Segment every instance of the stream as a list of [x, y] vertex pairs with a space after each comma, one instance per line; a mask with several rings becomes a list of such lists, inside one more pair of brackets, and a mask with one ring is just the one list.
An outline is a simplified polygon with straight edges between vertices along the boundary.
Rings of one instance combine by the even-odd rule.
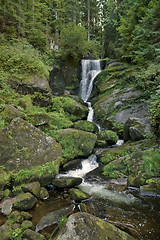
[[[65, 177], [69, 176], [76, 177], [80, 177], [84, 180], [78, 187], [85, 192], [90, 194], [92, 197], [88, 200], [84, 201], [85, 204], [89, 213], [108, 221], [123, 230], [127, 232], [137, 239], [152, 240], [160, 240], [160, 196], [151, 194], [145, 195], [141, 194], [138, 188], [133, 188], [129, 187], [126, 191], [121, 192], [114, 190], [108, 190], [106, 186], [107, 181], [100, 177], [99, 170], [99, 165], [96, 154], [92, 154], [87, 158], [81, 160], [81, 166], [78, 165], [76, 169], [61, 173], [57, 177]], [[100, 60], [82, 60], [82, 79], [80, 85], [80, 96], [86, 104], [88, 104], [89, 111], [87, 119], [89, 121], [94, 122], [94, 110], [88, 100], [93, 88], [93, 83], [95, 78], [101, 70], [100, 67]], [[51, 211], [59, 209], [68, 206], [72, 203], [65, 192], [56, 193], [53, 191], [54, 196], [32, 211], [38, 212], [37, 216], [33, 214], [33, 220], [36, 225], [39, 220], [41, 215], [44, 215], [44, 209], [47, 209]], [[81, 211], [81, 205], [76, 205], [74, 211]], [[119, 140], [116, 145], [111, 147], [116, 147], [119, 145], [123, 144], [123, 140]], [[52, 210], [48, 209], [49, 205]], [[98, 126], [98, 127], [100, 131], [100, 126]], [[57, 199], [55, 197], [57, 193]]]

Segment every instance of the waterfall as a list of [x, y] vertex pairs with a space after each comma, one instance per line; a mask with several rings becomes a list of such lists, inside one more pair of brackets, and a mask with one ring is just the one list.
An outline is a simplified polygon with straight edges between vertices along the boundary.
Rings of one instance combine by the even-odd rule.
[[87, 101], [89, 98], [92, 91], [93, 85], [94, 80], [97, 75], [101, 72], [100, 61], [101, 60], [84, 60], [84, 58], [81, 62], [82, 66], [82, 78], [80, 84], [80, 96], [84, 102], [88, 102]]

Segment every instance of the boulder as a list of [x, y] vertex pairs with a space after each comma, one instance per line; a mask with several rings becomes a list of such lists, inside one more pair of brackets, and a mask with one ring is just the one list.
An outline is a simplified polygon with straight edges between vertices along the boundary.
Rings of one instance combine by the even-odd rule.
[[88, 194], [78, 189], [74, 188], [73, 188], [69, 190], [69, 194], [72, 200], [74, 200], [78, 202], [83, 201], [81, 200], [85, 200], [90, 198], [92, 197]]
[[45, 189], [47, 188], [42, 187], [40, 190], [40, 198], [41, 200], [45, 200], [45, 199], [49, 198], [49, 194], [47, 190]]
[[37, 198], [41, 197], [40, 196], [40, 193], [41, 187], [39, 182], [33, 182], [28, 184], [27, 184], [22, 187], [23, 191], [25, 192], [29, 192], [35, 196]]
[[4, 111], [2, 112], [1, 113], [2, 118], [6, 120], [7, 122], [11, 122], [14, 118], [18, 117], [22, 117], [22, 118], [24, 117], [24, 113], [18, 109], [16, 108], [12, 105], [6, 104], [5, 107]]
[[15, 209], [17, 209], [27, 211], [32, 209], [35, 204], [36, 204], [37, 200], [31, 193], [28, 192], [23, 194], [18, 195], [16, 201], [13, 205]]
[[23, 221], [31, 219], [33, 217], [27, 212], [22, 212], [24, 211], [21, 212], [17, 211], [13, 211], [9, 216], [9, 217], [7, 218], [12, 219], [12, 223], [16, 223], [21, 224]]
[[36, 232], [30, 229], [29, 229], [25, 230], [25, 232], [23, 234], [23, 238], [29, 240], [46, 240], [46, 239], [43, 235]]
[[58, 178], [54, 179], [53, 184], [54, 185], [59, 188], [68, 188], [76, 186], [82, 183], [82, 178], [76, 177], [69, 177], [67, 178]]
[[41, 218], [40, 221], [36, 227], [36, 232], [40, 231], [41, 230], [46, 227], [58, 222], [59, 221], [61, 217], [67, 216], [72, 213], [75, 207], [73, 204], [71, 205], [49, 213]]
[[149, 133], [148, 129], [146, 128], [147, 126], [143, 124], [143, 121], [141, 119], [137, 118], [130, 118], [125, 122], [123, 135], [124, 137], [124, 141], [130, 140], [135, 141], [137, 141], [145, 138], [145, 134]]
[[116, 133], [110, 130], [106, 130], [98, 132], [97, 136], [97, 140], [96, 145], [102, 147], [103, 147], [116, 144], [117, 140], [118, 142], [118, 137]]
[[97, 125], [93, 123], [86, 120], [81, 120], [74, 123], [74, 128], [76, 129], [83, 130], [89, 132], [95, 133], [99, 131]]
[[61, 231], [56, 239], [57, 240], [84, 240], [104, 240], [108, 239], [125, 240], [133, 240], [134, 238], [128, 234], [122, 231], [113, 225], [90, 214], [82, 212], [78, 212], [80, 213], [75, 213], [73, 214], [69, 217], [65, 226]]
[[44, 113], [31, 113], [33, 114], [28, 114], [26, 118], [27, 121], [31, 123], [35, 126], [39, 126], [48, 124], [50, 120], [50, 116], [48, 114]]
[[12, 211], [12, 207], [14, 203], [15, 201], [16, 203], [16, 198], [9, 198], [11, 199], [4, 200], [0, 205], [1, 210], [2, 214], [7, 215], [9, 215]]
[[151, 192], [153, 193], [160, 194], [160, 178], [151, 178], [153, 179], [149, 179], [145, 182], [147, 183], [148, 183], [148, 184], [141, 186], [140, 185], [140, 190], [142, 194], [145, 193]]
[[82, 159], [76, 159], [71, 161], [70, 161], [63, 165], [62, 167], [64, 171], [73, 170], [74, 170], [81, 167], [82, 166], [81, 163]]
[[125, 191], [128, 187], [128, 179], [126, 178], [119, 178], [117, 179], [112, 179], [108, 181], [106, 185], [107, 185], [107, 189], [112, 190]]
[[[10, 181], [10, 177], [7, 173], [7, 172], [0, 168], [0, 189], [3, 190], [5, 186], [9, 185]], [[1, 150], [1, 145], [0, 148]]]
[[95, 134], [79, 130], [75, 129], [67, 129], [60, 131], [57, 139], [62, 146], [63, 152], [63, 157], [69, 159], [73, 159], [77, 157], [83, 157], [87, 156], [91, 154], [94, 148], [96, 141], [97, 137]]
[[[18, 171], [22, 169], [26, 169], [29, 170], [35, 167], [43, 165], [43, 169], [44, 171], [42, 175], [38, 175], [38, 170], [33, 176], [33, 173], [25, 178], [25, 174], [22, 175], [25, 181], [29, 182], [31, 179], [29, 178], [34, 178], [31, 180], [38, 178], [39, 180], [42, 179], [46, 185], [50, 183], [58, 172], [59, 168], [60, 161], [62, 156], [62, 150], [60, 144], [55, 141], [55, 140], [44, 133], [40, 130], [36, 128], [31, 124], [20, 118], [15, 118], [7, 127], [0, 129], [0, 153], [1, 151], [0, 159], [0, 163], [6, 167], [6, 171], [10, 171], [14, 170]], [[47, 165], [45, 169], [45, 164], [50, 164], [54, 164], [54, 168], [53, 172], [47, 170]]]
[[5, 223], [4, 225], [0, 226], [0, 239], [3, 240], [9, 240], [10, 238], [10, 226]]
[[33, 95], [33, 103], [37, 105], [40, 105], [41, 107], [45, 107], [52, 103], [52, 96], [48, 81], [47, 79], [43, 79], [37, 76], [32, 78], [26, 83], [18, 81], [10, 81], [10, 84], [13, 89], [15, 89], [15, 91], [21, 94], [26, 95], [28, 94]]

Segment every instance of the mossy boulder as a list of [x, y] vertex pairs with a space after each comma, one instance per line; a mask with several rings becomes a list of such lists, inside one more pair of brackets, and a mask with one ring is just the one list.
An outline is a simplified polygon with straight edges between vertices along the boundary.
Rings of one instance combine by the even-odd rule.
[[68, 188], [76, 186], [82, 183], [82, 178], [74, 177], [69, 177], [67, 178], [58, 178], [54, 179], [53, 184], [54, 185], [59, 188]]
[[148, 179], [146, 182], [147, 184], [140, 187], [140, 191], [143, 193], [144, 192], [154, 192], [158, 194], [160, 194], [160, 178], [151, 178], [153, 179]]
[[46, 240], [46, 239], [43, 235], [36, 232], [30, 229], [28, 229], [23, 233], [23, 237], [24, 239], [35, 240]]
[[33, 114], [28, 114], [26, 118], [27, 121], [31, 123], [35, 126], [39, 126], [48, 124], [50, 120], [50, 116], [46, 113], [31, 113]]
[[[127, 178], [128, 176], [128, 181], [131, 186], [136, 186], [138, 187], [142, 185], [145, 185], [147, 180], [152, 177], [158, 177], [159, 175], [160, 163], [159, 161], [160, 157], [160, 153], [159, 149], [153, 148], [154, 142], [149, 140], [137, 142], [132, 144], [131, 143], [125, 144], [114, 149], [109, 149], [103, 152], [102, 156], [100, 158], [100, 162], [105, 165], [103, 168], [103, 174], [107, 179], [114, 178], [119, 178], [123, 177]], [[147, 150], [145, 149], [148, 148]]]
[[4, 170], [0, 168], [0, 189], [3, 190], [5, 186], [6, 187], [8, 184], [9, 186], [10, 180], [11, 178], [9, 174], [6, 174], [8, 173]]
[[[52, 138], [45, 134], [40, 130], [36, 128], [31, 124], [20, 118], [16, 118], [5, 128], [0, 129], [0, 153], [1, 151], [0, 159], [0, 163], [5, 166], [7, 172], [12, 170], [17, 171], [24, 170], [28, 173], [21, 173], [21, 178], [22, 176], [24, 182], [29, 182], [30, 180], [35, 181], [34, 179], [41, 180], [39, 179], [46, 180], [45, 184], [51, 182], [56, 174], [58, 173], [61, 159], [62, 155], [62, 149], [59, 143], [58, 143]], [[30, 177], [28, 171], [34, 168], [34, 167], [38, 167], [37, 171], [34, 171], [34, 174], [30, 172]], [[54, 166], [54, 169], [49, 169], [49, 164]], [[39, 174], [42, 169], [44, 174]], [[12, 180], [18, 183], [18, 178], [17, 180]], [[16, 173], [14, 178], [18, 176]], [[49, 180], [50, 176], [52, 178]]]
[[35, 196], [37, 198], [41, 197], [40, 196], [40, 193], [41, 187], [39, 182], [33, 182], [28, 184], [27, 184], [22, 187], [23, 191], [25, 192], [29, 192]]
[[81, 165], [81, 163], [82, 159], [75, 159], [73, 160], [68, 162], [62, 166], [63, 170], [66, 171], [76, 169], [80, 167]]
[[1, 112], [2, 119], [3, 119], [8, 122], [11, 122], [14, 118], [19, 117], [25, 118], [23, 117], [25, 116], [23, 112], [23, 111], [20, 110], [16, 108], [12, 105], [7, 104], [6, 103], [5, 108], [3, 112]]
[[142, 122], [141, 119], [135, 118], [130, 118], [125, 122], [123, 135], [124, 137], [124, 141], [130, 140], [135, 141], [137, 141], [145, 138], [145, 134], [150, 133], [149, 129], [146, 129], [146, 125], [143, 124], [143, 120]]
[[10, 238], [10, 226], [9, 225], [5, 223], [4, 225], [0, 226], [0, 239], [3, 240], [9, 240]]
[[83, 200], [89, 199], [91, 196], [88, 194], [76, 188], [72, 188], [69, 190], [69, 194], [71, 198], [72, 199], [79, 202]]
[[89, 132], [95, 133], [98, 132], [98, 128], [97, 125], [91, 122], [85, 120], [81, 120], [74, 123], [74, 128], [76, 129], [83, 130]]
[[118, 142], [118, 137], [116, 133], [110, 130], [106, 130], [98, 132], [97, 136], [97, 140], [96, 145], [102, 147], [103, 147], [111, 145], [116, 144], [117, 140]]
[[17, 92], [24, 95], [30, 94], [35, 105], [40, 105], [41, 107], [45, 107], [52, 103], [52, 96], [48, 81], [47, 79], [43, 79], [37, 76], [35, 76], [28, 80], [28, 82], [12, 81], [10, 81], [10, 84], [13, 89]]
[[21, 194], [17, 196], [17, 200], [16, 201], [13, 205], [15, 209], [24, 210], [22, 211], [27, 211], [33, 208], [34, 205], [36, 204], [37, 200], [31, 193], [27, 192], [28, 193]]
[[65, 227], [61, 229], [57, 237], [53, 239], [60, 240], [77, 240], [75, 239], [82, 240], [98, 240], [107, 240], [111, 239], [122, 240], [133, 240], [134, 238], [128, 234], [123, 231], [122, 231], [113, 225], [90, 214], [82, 212], [78, 212], [80, 213], [75, 213], [70, 216], [67, 221]]
[[43, 200], [47, 199], [49, 197], [49, 193], [46, 188], [42, 187], [41, 186], [40, 193], [40, 199]]
[[95, 134], [84, 131], [79, 130], [75, 129], [66, 129], [61, 131], [60, 131], [57, 138], [58, 142], [62, 145], [63, 153], [63, 157], [69, 159], [73, 159], [79, 157], [83, 157], [87, 156], [91, 154], [95, 145], [97, 137]]

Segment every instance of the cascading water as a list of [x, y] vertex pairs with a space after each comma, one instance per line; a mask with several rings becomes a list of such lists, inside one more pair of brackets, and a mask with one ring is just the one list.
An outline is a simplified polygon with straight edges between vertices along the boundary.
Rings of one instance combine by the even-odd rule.
[[[101, 72], [101, 67], [100, 60], [84, 60], [84, 58], [81, 62], [82, 68], [82, 76], [80, 84], [80, 96], [84, 102], [88, 104], [88, 108], [89, 110], [87, 118], [88, 121], [93, 122], [94, 109], [92, 108], [91, 103], [92, 102], [88, 102], [88, 100], [92, 91], [93, 87], [94, 80], [97, 75]], [[98, 124], [97, 126], [99, 127]]]
[[84, 102], [88, 102], [87, 101], [89, 98], [92, 91], [93, 85], [94, 80], [97, 75], [101, 72], [100, 60], [84, 60], [84, 58], [81, 62], [82, 66], [82, 78], [80, 84], [80, 96]]

